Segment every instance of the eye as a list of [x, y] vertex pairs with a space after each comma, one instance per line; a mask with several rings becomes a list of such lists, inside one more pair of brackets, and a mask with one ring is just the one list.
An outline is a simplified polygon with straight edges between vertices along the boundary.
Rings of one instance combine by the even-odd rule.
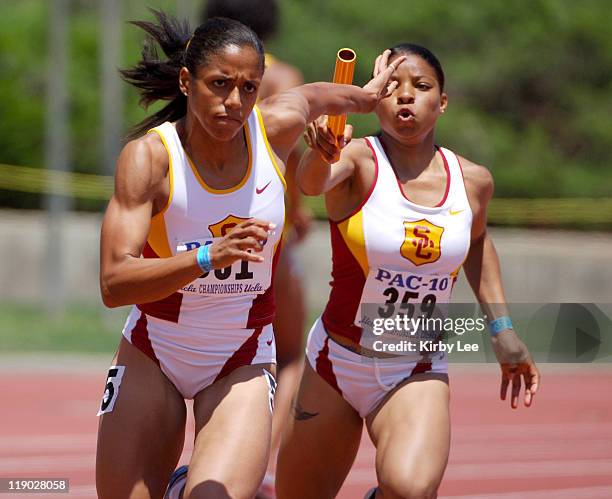
[[424, 91], [428, 90], [432, 88], [430, 84], [422, 82], [421, 82], [417, 84], [417, 88], [420, 90]]
[[256, 85], [250, 82], [246, 82], [248, 83], [245, 83], [244, 88], [245, 92], [250, 93], [252, 93], [256, 91], [257, 89]]
[[218, 88], [222, 88], [225, 86], [226, 82], [226, 80], [222, 79], [217, 79], [213, 81], [213, 85]]

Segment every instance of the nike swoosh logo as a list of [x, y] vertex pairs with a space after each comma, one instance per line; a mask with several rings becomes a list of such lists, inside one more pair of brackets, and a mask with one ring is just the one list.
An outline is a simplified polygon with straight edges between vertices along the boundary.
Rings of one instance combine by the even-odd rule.
[[273, 340], [269, 340], [265, 342], [268, 344], [266, 345], [271, 346]]
[[256, 194], [260, 194], [263, 193], [266, 188], [270, 185], [271, 181], [271, 180], [262, 188], [261, 189], [256, 187]]
[[451, 215], [456, 215], [463, 212], [464, 210], [465, 212], [465, 209], [457, 210], [455, 211], [451, 209], [452, 210], [449, 210], [450, 215], [453, 216]]

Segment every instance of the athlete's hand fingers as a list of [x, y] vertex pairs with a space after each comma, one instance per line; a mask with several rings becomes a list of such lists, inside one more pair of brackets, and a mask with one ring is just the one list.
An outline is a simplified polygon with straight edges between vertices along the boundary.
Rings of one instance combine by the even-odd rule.
[[237, 225], [237, 227], [241, 227], [258, 226], [263, 228], [266, 230], [273, 230], [276, 226], [275, 224], [270, 222], [255, 218], [251, 218]]
[[510, 379], [507, 374], [502, 369], [502, 375], [500, 391], [500, 397], [502, 401], [506, 401], [507, 392], [509, 384]]
[[237, 259], [260, 263], [264, 261], [264, 257], [258, 254], [251, 252], [243, 250], [237, 252], [238, 257]]
[[534, 363], [529, 364], [529, 372], [524, 373], [525, 389], [525, 398], [524, 403], [526, 407], [530, 407], [533, 401], [533, 398], [539, 387], [540, 378], [538, 370]]
[[318, 148], [322, 149], [325, 151], [329, 152], [331, 154], [335, 153], [338, 148], [335, 138], [331, 141], [328, 141], [327, 138], [323, 138], [320, 134], [317, 137], [317, 144]]
[[407, 58], [405, 55], [402, 55], [389, 64], [387, 65], [385, 60], [385, 66], [382, 67], [384, 72], [387, 72], [386, 79], [390, 78], [391, 76], [396, 70]]
[[260, 241], [266, 241], [269, 235], [269, 231], [265, 229], [260, 226], [254, 225], [238, 228], [229, 234], [230, 238], [237, 240], [241, 240], [250, 237]]
[[327, 129], [328, 121], [328, 116], [326, 115], [321, 115], [313, 122], [317, 130], [323, 130]]
[[343, 136], [340, 140], [339, 146], [341, 149], [345, 147], [352, 140], [353, 126], [349, 124], [348, 123], [345, 127]]
[[363, 88], [369, 91], [372, 91], [376, 93], [379, 100], [387, 96], [389, 85], [389, 81], [392, 75], [399, 65], [406, 60], [406, 56], [401, 56], [395, 59], [394, 61], [387, 65], [388, 57], [387, 50], [379, 62], [379, 74], [373, 77]]
[[328, 127], [328, 116], [322, 116], [308, 125], [306, 130], [305, 139], [310, 148], [318, 152], [322, 159], [327, 163], [333, 163], [339, 156], [339, 152], [340, 148], [333, 134]]
[[250, 236], [236, 241], [236, 247], [241, 250], [253, 250], [257, 252], [262, 251], [264, 246], [266, 242], [265, 240], [260, 240], [254, 237]]
[[512, 382], [511, 408], [515, 409], [518, 408], [518, 403], [520, 394], [521, 384], [521, 375], [517, 373], [513, 375]]
[[336, 163], [339, 158], [339, 152], [340, 151], [336, 150], [333, 152], [328, 151], [324, 150], [318, 150], [319, 155], [320, 155], [325, 162], [331, 165], [332, 164]]
[[312, 123], [307, 126], [304, 134], [303, 137], [306, 144], [309, 148], [314, 148], [315, 144], [315, 137], [314, 126]]
[[384, 95], [383, 94], [383, 98], [389, 97], [397, 87], [398, 87], [399, 83], [398, 81], [394, 81], [390, 82], [386, 89], [386, 91]]
[[388, 62], [391, 52], [391, 50], [387, 49], [383, 51], [384, 52], [380, 55], [380, 59], [378, 61], [378, 73], [379, 73], [385, 70], [388, 66]]
[[525, 386], [524, 403], [525, 407], [530, 407], [530, 406], [532, 402], [532, 394], [530, 390], [530, 387], [529, 380], [527, 375], [524, 376]]
[[311, 122], [313, 123], [308, 124], [306, 131], [310, 141], [309, 146], [314, 149], [318, 148], [317, 147], [318, 128], [315, 122]]
[[375, 77], [379, 74], [380, 70], [380, 62], [382, 58], [382, 54], [381, 54], [376, 57], [374, 67], [372, 76]]
[[315, 121], [315, 126], [317, 141], [321, 141], [326, 142], [333, 145], [335, 144], [335, 139], [334, 135], [328, 126], [328, 116], [323, 116]]

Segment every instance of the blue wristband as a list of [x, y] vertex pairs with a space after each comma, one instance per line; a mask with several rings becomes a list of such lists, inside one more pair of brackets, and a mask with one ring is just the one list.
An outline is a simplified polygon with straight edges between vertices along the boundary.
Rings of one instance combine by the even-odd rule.
[[501, 332], [507, 329], [513, 329], [513, 325], [511, 320], [509, 316], [501, 316], [494, 320], [489, 323], [490, 332], [491, 336], [497, 336]]
[[211, 271], [213, 268], [210, 257], [210, 244], [205, 244], [207, 245], [200, 246], [197, 251], [197, 262], [202, 271], [206, 273]]

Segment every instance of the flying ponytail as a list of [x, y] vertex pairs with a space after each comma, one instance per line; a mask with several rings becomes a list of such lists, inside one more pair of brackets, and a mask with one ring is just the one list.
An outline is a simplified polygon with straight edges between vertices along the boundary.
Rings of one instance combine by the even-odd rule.
[[[179, 74], [182, 67], [186, 67], [192, 74], [196, 73], [198, 67], [208, 62], [210, 56], [219, 52], [229, 45], [234, 45], [239, 47], [250, 46], [259, 54], [262, 73], [264, 68], [264, 50], [262, 42], [251, 29], [237, 21], [225, 18], [214, 18], [199, 26], [192, 35], [187, 21], [181, 22], [161, 11], [152, 10], [158, 22], [135, 21], [131, 22], [145, 31], [149, 36], [145, 43], [140, 61], [131, 68], [120, 70], [122, 78], [139, 89], [140, 95], [139, 103], [145, 108], [159, 100], [170, 101], [164, 107], [134, 126], [129, 135], [130, 139], [135, 138], [152, 128], [166, 121], [176, 121], [187, 114], [187, 97], [179, 90]], [[160, 47], [167, 59], [160, 59], [156, 45]]]
[[[161, 11], [152, 10], [158, 22], [135, 21], [131, 23], [143, 29], [149, 36], [144, 45], [140, 61], [132, 68], [120, 70], [122, 78], [139, 89], [140, 93], [139, 103], [146, 109], [153, 103], [159, 100], [171, 101], [161, 109], [134, 126], [129, 135], [129, 139], [137, 137], [148, 130], [166, 121], [174, 121], [186, 115], [187, 98], [179, 89], [179, 73], [184, 64], [185, 49], [191, 37], [191, 31], [187, 21], [181, 22]], [[156, 44], [160, 47], [167, 59], [160, 59]]]

